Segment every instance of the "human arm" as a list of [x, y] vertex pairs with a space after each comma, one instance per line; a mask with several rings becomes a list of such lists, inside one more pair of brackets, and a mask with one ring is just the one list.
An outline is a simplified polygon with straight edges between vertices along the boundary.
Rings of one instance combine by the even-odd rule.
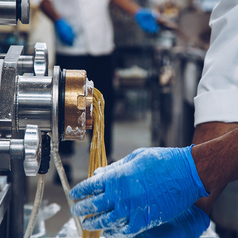
[[42, 0], [40, 4], [40, 8], [45, 15], [47, 16], [54, 22], [60, 19], [61, 18], [60, 14], [56, 11], [50, 0]]
[[134, 16], [137, 23], [144, 31], [151, 33], [157, 33], [159, 30], [159, 26], [157, 21], [158, 15], [153, 11], [152, 10], [143, 8], [135, 2], [131, 0], [111, 0], [111, 1], [123, 10], [130, 14]]
[[132, 15], [135, 15], [137, 11], [141, 8], [141, 6], [135, 2], [130, 0], [111, 0], [111, 1], [123, 10]]
[[[81, 215], [96, 214], [95, 217], [87, 219], [83, 222], [83, 227], [90, 230], [99, 229], [106, 229], [109, 234], [117, 228], [117, 233], [112, 233], [115, 235], [105, 237], [117, 237], [119, 234], [122, 237], [132, 237], [141, 232], [170, 221], [191, 206], [194, 198], [207, 195], [196, 183], [191, 183], [190, 168], [186, 166], [185, 159], [182, 155], [186, 150], [186, 156], [189, 156], [187, 149], [168, 149], [156, 148], [137, 150], [122, 160], [104, 168], [101, 168], [96, 171], [97, 175], [77, 185], [70, 193], [71, 198], [76, 199], [84, 198], [89, 195], [93, 195], [93, 197], [83, 200], [76, 204], [72, 209], [73, 215]], [[198, 173], [203, 184], [207, 191], [212, 192], [224, 186], [231, 181], [238, 179], [238, 164], [236, 161], [238, 150], [236, 143], [238, 136], [238, 128], [229, 133], [210, 141], [192, 147], [192, 154]], [[138, 172], [137, 168], [141, 168]], [[181, 177], [177, 177], [180, 173]]]
[[[214, 122], [207, 122], [209, 123], [205, 123], [198, 125], [196, 127], [193, 139], [193, 143], [196, 144], [201, 144], [201, 143], [209, 141], [218, 137], [224, 135], [233, 130], [237, 128], [238, 128], [238, 123], [234, 123]], [[212, 208], [214, 203], [217, 199], [223, 190], [224, 190], [225, 186], [212, 191], [211, 193], [208, 197], [199, 199], [195, 204], [197, 206], [207, 213], [209, 215]]]
[[[198, 94], [194, 101], [195, 103], [195, 125], [196, 127], [193, 140], [194, 145], [216, 138], [229, 132], [238, 127], [238, 92], [237, 69], [237, 64], [236, 60], [238, 56], [238, 31], [234, 23], [237, 21], [238, 1], [236, 0], [231, 1], [221, 1], [212, 12], [210, 23], [212, 30], [211, 41], [211, 45], [205, 59], [205, 64], [201, 81], [200, 81], [198, 89]], [[209, 214], [214, 203], [224, 188], [220, 188], [215, 191], [213, 191], [209, 197], [199, 200], [196, 204]]]
[[75, 35], [72, 28], [68, 22], [57, 12], [52, 3], [50, 0], [43, 0], [42, 2], [41, 0], [40, 8], [45, 14], [47, 16], [54, 22], [55, 29], [58, 36], [62, 43], [66, 44], [67, 45], [73, 45]]
[[[238, 179], [238, 162], [237, 164], [238, 146], [237, 142], [238, 134], [238, 129], [235, 129], [221, 136], [203, 143], [197, 145], [193, 147], [192, 153], [197, 169], [199, 175], [207, 191], [212, 192], [224, 187], [229, 183]], [[219, 128], [216, 129], [220, 130]]]

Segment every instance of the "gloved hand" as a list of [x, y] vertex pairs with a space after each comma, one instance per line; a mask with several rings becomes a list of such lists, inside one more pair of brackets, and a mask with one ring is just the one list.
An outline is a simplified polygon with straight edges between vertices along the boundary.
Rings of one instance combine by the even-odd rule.
[[57, 34], [62, 42], [67, 45], [72, 46], [74, 41], [75, 35], [72, 28], [64, 19], [60, 18], [59, 20], [55, 21], [55, 23], [54, 23]]
[[[194, 205], [192, 207], [185, 211], [177, 217], [174, 219], [168, 222], [156, 227], [138, 234], [135, 238], [199, 238], [202, 234], [205, 230], [206, 231], [209, 226], [210, 222], [210, 220], [207, 214], [200, 209]], [[105, 231], [105, 233], [110, 233], [110, 235], [114, 232], [111, 230], [109, 231]], [[108, 237], [107, 234], [106, 237]]]
[[83, 199], [90, 195], [94, 196], [81, 201], [72, 206], [71, 211], [73, 215], [80, 216], [95, 214], [96, 216], [85, 219], [82, 224], [84, 229], [89, 230], [95, 230], [99, 229], [108, 230], [118, 230], [114, 235], [105, 237], [132, 237], [144, 231], [169, 221], [190, 207], [197, 199], [208, 195], [198, 175], [191, 153], [191, 146], [184, 148], [158, 148], [138, 149], [123, 159], [104, 168], [100, 168], [95, 171], [96, 175], [78, 184], [70, 191], [70, 199]]
[[157, 22], [156, 21], [156, 14], [151, 10], [143, 8], [141, 8], [136, 12], [135, 17], [135, 19], [139, 26], [145, 31], [151, 33], [157, 33], [159, 30], [159, 26]]

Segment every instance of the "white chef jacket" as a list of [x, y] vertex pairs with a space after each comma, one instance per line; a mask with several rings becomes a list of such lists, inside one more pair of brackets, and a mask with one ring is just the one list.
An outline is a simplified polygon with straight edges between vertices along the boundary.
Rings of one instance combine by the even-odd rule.
[[210, 23], [212, 30], [211, 41], [211, 45], [205, 58], [205, 62], [202, 77], [198, 87], [197, 95], [194, 100], [195, 106], [195, 126], [201, 123], [215, 121], [228, 122], [238, 122], [238, 0], [221, 0], [214, 9], [211, 16]]
[[109, 4], [110, 0], [51, 0], [57, 12], [72, 26], [73, 30], [76, 35], [73, 46], [67, 46], [61, 42], [57, 35], [56, 40], [56, 51], [59, 53], [69, 55], [82, 55], [89, 54], [97, 56], [98, 55], [104, 55], [108, 54], [112, 52], [114, 48], [113, 29], [110, 17], [109, 10]]

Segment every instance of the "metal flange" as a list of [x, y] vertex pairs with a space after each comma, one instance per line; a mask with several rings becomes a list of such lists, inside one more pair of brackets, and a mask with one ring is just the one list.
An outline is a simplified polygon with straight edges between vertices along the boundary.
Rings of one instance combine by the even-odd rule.
[[66, 70], [65, 79], [65, 94], [64, 129], [64, 140], [80, 140], [85, 139], [86, 129], [91, 129], [92, 125], [92, 120], [93, 98], [93, 83], [87, 80], [86, 71], [82, 70]]
[[53, 74], [53, 78], [52, 97], [52, 123], [51, 121], [52, 127], [52, 148], [54, 152], [58, 152], [59, 146], [59, 80], [61, 71], [59, 66], [54, 66]]

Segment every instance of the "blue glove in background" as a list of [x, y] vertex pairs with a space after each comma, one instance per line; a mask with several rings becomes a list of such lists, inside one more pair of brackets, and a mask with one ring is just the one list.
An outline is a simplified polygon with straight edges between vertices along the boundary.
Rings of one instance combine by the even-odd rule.
[[159, 30], [159, 26], [157, 22], [156, 21], [156, 17], [152, 10], [147, 9], [143, 8], [140, 8], [135, 15], [135, 19], [139, 26], [145, 31], [151, 33], [157, 33]]
[[[202, 234], [205, 230], [206, 231], [210, 224], [210, 220], [207, 214], [200, 209], [194, 205], [192, 207], [185, 211], [177, 217], [169, 222], [165, 223], [160, 226], [155, 227], [149, 230], [143, 232], [136, 236], [135, 238], [199, 238]], [[114, 231], [106, 231], [106, 233], [111, 233]]]
[[72, 28], [64, 19], [60, 18], [59, 20], [55, 21], [55, 23], [54, 23], [57, 34], [62, 42], [63, 43], [67, 45], [72, 46], [74, 41], [75, 35]]
[[70, 191], [70, 199], [83, 199], [90, 195], [94, 196], [81, 201], [72, 206], [71, 211], [73, 215], [80, 216], [94, 214], [95, 216], [84, 220], [82, 225], [85, 230], [117, 230], [117, 234], [105, 237], [132, 237], [144, 231], [162, 224], [171, 220], [190, 207], [200, 198], [208, 195], [198, 175], [191, 153], [191, 146], [184, 148], [150, 148], [138, 149], [123, 159], [106, 167], [96, 170], [96, 175], [78, 184]]

